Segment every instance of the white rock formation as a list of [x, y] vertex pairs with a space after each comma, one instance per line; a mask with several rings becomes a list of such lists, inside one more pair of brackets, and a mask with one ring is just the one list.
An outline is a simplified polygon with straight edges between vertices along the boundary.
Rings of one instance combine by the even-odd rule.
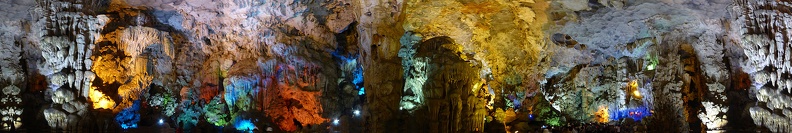
[[575, 11], [588, 10], [590, 9], [588, 0], [559, 0], [555, 2], [557, 2], [563, 7], [569, 10]]
[[13, 85], [9, 85], [11, 86], [4, 87], [2, 90], [2, 91], [4, 95], [18, 95], [20, 93], [21, 89]]
[[14, 31], [19, 31], [21, 26], [21, 22], [16, 22], [0, 17], [0, 64], [3, 64], [0, 70], [0, 81], [7, 81], [12, 84], [21, 83], [25, 78], [22, 72], [22, 68], [25, 66], [21, 66], [20, 61], [22, 56], [21, 52], [23, 52], [23, 47], [21, 43], [17, 43], [14, 41], [19, 41], [20, 33]]
[[70, 91], [67, 89], [58, 89], [53, 92], [52, 99], [53, 103], [60, 104], [64, 104], [71, 101], [75, 99], [75, 95]]
[[725, 114], [726, 111], [728, 111], [728, 107], [726, 106], [722, 106], [718, 104], [715, 104], [711, 102], [701, 102], [704, 107], [704, 112], [698, 114], [698, 116], [707, 127], [708, 129], [713, 130], [720, 129], [726, 126], [727, 122], [727, 118]]
[[44, 116], [48, 123], [48, 125], [52, 128], [62, 128], [67, 127], [68, 123], [67, 116], [68, 115], [56, 109], [50, 108], [45, 110], [44, 111]]
[[792, 123], [790, 123], [791, 120], [788, 116], [790, 115], [779, 114], [769, 111], [760, 107], [753, 107], [751, 108], [750, 109], [750, 114], [754, 121], [757, 125], [760, 125], [768, 129], [773, 132], [788, 132], [791, 128], [792, 130]]
[[2, 97], [0, 97], [0, 116], [2, 119], [0, 129], [6, 131], [12, 128], [19, 129], [22, 125], [21, 119], [23, 110], [22, 105], [22, 98], [21, 93], [25, 84], [27, 83], [23, 68], [27, 68], [26, 64], [19, 62], [25, 60], [23, 53], [27, 46], [27, 39], [22, 39], [24, 36], [23, 29], [24, 22], [30, 21], [29, 11], [33, 5], [22, 1], [2, 1], [0, 4], [0, 14], [0, 86], [2, 86]]
[[423, 106], [424, 102], [424, 95], [423, 88], [424, 90], [424, 85], [429, 75], [429, 71], [428, 70], [430, 66], [429, 63], [430, 60], [426, 58], [416, 58], [412, 60], [410, 69], [405, 70], [405, 74], [407, 74], [410, 76], [406, 76], [404, 90], [402, 98], [400, 105], [401, 109], [412, 111], [418, 107]]
[[90, 70], [94, 62], [90, 59], [94, 46], [94, 42], [100, 37], [99, 32], [109, 20], [107, 17], [102, 15], [98, 16], [89, 15], [70, 9], [81, 9], [85, 6], [79, 2], [75, 3], [60, 1], [47, 1], [45, 2], [36, 2], [36, 7], [30, 10], [31, 24], [29, 28], [30, 31], [25, 32], [29, 37], [26, 43], [30, 43], [32, 47], [37, 47], [37, 49], [27, 51], [36, 53], [27, 55], [40, 56], [43, 58], [30, 57], [28, 61], [36, 62], [37, 69], [40, 74], [46, 76], [50, 87], [47, 91], [53, 93], [50, 98], [55, 106], [44, 111], [45, 117], [49, 124], [53, 128], [68, 128], [68, 126], [80, 120], [86, 112], [87, 103], [78, 102], [78, 98], [82, 98], [89, 99], [90, 86], [96, 74]]
[[[697, 12], [686, 8], [681, 5], [671, 5], [659, 3], [644, 3], [634, 6], [630, 6], [623, 10], [616, 10], [604, 13], [600, 13], [583, 19], [578, 23], [569, 23], [562, 28], [561, 32], [569, 35], [582, 44], [588, 45], [591, 49], [599, 51], [606, 56], [617, 58], [622, 57], [625, 49], [619, 48], [628, 43], [637, 41], [638, 39], [654, 37], [666, 33], [682, 24], [693, 21], [696, 17], [688, 16]], [[636, 55], [633, 57], [640, 57], [644, 55]], [[660, 16], [669, 16], [667, 17], [658, 17]]]

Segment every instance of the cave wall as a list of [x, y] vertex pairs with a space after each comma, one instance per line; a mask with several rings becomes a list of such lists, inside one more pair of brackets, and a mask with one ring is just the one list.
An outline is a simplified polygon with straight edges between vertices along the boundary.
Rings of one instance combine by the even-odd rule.
[[789, 42], [789, 36], [787, 23], [789, 18], [789, 14], [787, 2], [775, 1], [741, 1], [740, 3], [743, 7], [743, 13], [739, 20], [743, 20], [744, 25], [740, 28], [740, 34], [733, 36], [742, 41], [739, 42], [744, 49], [744, 53], [748, 57], [745, 62], [744, 70], [748, 73], [752, 73], [753, 83], [750, 90], [753, 98], [758, 100], [754, 107], [750, 107], [750, 115], [753, 119], [753, 122], [774, 132], [790, 132], [790, 113], [789, 109], [790, 93], [790, 71], [789, 67], [790, 55], [787, 51], [790, 47]]
[[754, 1], [734, 0], [661, 1], [641, 0], [493, 0], [341, 0], [319, 1], [284, 0], [265, 1], [249, 0], [43, 0], [37, 1], [12, 0], [1, 2], [0, 51], [2, 100], [3, 129], [102, 131], [151, 126], [160, 118], [167, 118], [165, 123], [201, 130], [228, 130], [204, 128], [208, 125], [227, 126], [246, 131], [251, 125], [262, 130], [288, 131], [397, 132], [481, 132], [524, 131], [537, 129], [528, 125], [538, 121], [554, 126], [582, 122], [612, 122], [625, 118], [643, 121], [649, 131], [744, 131], [748, 129], [789, 133], [791, 72], [789, 61], [788, 2], [765, 0]]

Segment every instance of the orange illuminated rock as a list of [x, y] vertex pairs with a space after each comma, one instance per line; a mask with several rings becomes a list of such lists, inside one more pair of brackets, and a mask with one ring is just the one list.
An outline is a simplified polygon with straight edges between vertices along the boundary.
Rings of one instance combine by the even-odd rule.
[[312, 92], [304, 91], [289, 85], [286, 83], [278, 83], [275, 87], [267, 89], [267, 95], [265, 103], [269, 104], [265, 112], [267, 112], [267, 116], [272, 117], [277, 123], [282, 130], [289, 131], [295, 131], [297, 128], [293, 120], [299, 121], [304, 126], [312, 124], [320, 124], [325, 122], [328, 120], [320, 115], [322, 108], [319, 102], [318, 98], [321, 94], [321, 92]]

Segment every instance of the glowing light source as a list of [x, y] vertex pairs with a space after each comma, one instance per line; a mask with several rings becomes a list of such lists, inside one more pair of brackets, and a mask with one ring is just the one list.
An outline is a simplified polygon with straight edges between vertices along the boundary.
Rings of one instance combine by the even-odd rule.
[[159, 119], [158, 123], [161, 125], [164, 123], [163, 119]]
[[353, 112], [355, 116], [359, 116], [360, 115], [360, 111], [358, 110], [354, 110]]
[[116, 115], [114, 120], [124, 129], [133, 128], [137, 128], [138, 126], [137, 124], [140, 120], [140, 116], [139, 112], [141, 104], [139, 100], [136, 100], [131, 107], [125, 109]]
[[364, 87], [361, 87], [358, 93], [358, 95], [362, 95], [366, 93], [365, 92]]
[[[234, 123], [236, 130], [245, 131], [250, 131], [258, 128], [249, 120], [239, 120]], [[271, 131], [271, 128], [266, 129], [269, 131]]]
[[626, 93], [631, 93], [635, 99], [642, 99], [642, 97], [639, 91], [637, 90], [639, 89], [638, 82], [637, 80], [633, 80], [629, 82], [627, 88], [625, 90]]
[[362, 95], [365, 94], [365, 90], [363, 86], [364, 81], [363, 74], [363, 67], [359, 64], [357, 60], [360, 56], [358, 55], [345, 55], [344, 52], [340, 51], [340, 49], [338, 49], [330, 54], [332, 54], [332, 55], [338, 59], [340, 60], [336, 61], [342, 66], [343, 66], [342, 70], [346, 73], [347, 72], [349, 72], [350, 76], [351, 76], [352, 82], [357, 90], [358, 90], [358, 95]]
[[334, 125], [338, 125], [340, 121], [338, 119], [334, 119], [333, 122]]

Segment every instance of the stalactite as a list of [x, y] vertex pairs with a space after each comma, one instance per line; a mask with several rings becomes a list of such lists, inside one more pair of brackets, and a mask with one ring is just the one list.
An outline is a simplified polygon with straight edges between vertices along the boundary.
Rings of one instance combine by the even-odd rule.
[[[54, 92], [53, 98], [54, 104], [61, 104], [45, 112], [46, 118], [52, 128], [68, 128], [73, 124], [81, 119], [85, 115], [87, 103], [75, 99], [82, 98], [90, 100], [91, 84], [96, 75], [90, 68], [93, 64], [91, 57], [94, 46], [95, 38], [104, 26], [107, 20], [105, 16], [95, 16], [85, 14], [76, 9], [81, 9], [83, 4], [64, 1], [42, 1], [35, 9], [33, 15], [37, 21], [36, 23], [46, 23], [40, 27], [31, 27], [35, 38], [41, 38], [41, 41], [33, 41], [41, 50], [41, 54], [44, 58], [38, 65], [39, 73], [49, 78], [51, 89], [47, 90]], [[35, 37], [36, 34], [41, 35], [41, 37]], [[64, 112], [57, 110], [64, 110]]]
[[[27, 132], [47, 132], [34, 129], [39, 125], [18, 126], [13, 119], [23, 113], [36, 122], [46, 120], [50, 130], [70, 132], [100, 132], [117, 127], [151, 126], [149, 109], [165, 115], [161, 128], [205, 129], [203, 120], [218, 126], [234, 126], [239, 130], [258, 128], [269, 132], [275, 125], [275, 131], [314, 132], [389, 132], [526, 132], [536, 123], [558, 126], [569, 122], [620, 122], [623, 117], [646, 121], [651, 130], [672, 132], [732, 130], [731, 125], [754, 127], [754, 124], [743, 125], [742, 120], [750, 116], [760, 131], [789, 132], [792, 85], [792, 59], [790, 2], [774, 0], [661, 0], [525, 0], [503, 1], [438, 0], [406, 1], [338, 0], [330, 1], [276, 0], [270, 1], [242, 0], [183, 1], [179, 0], [13, 0], [0, 2], [0, 73], [2, 129], [27, 128]], [[626, 114], [656, 112], [647, 117]], [[29, 106], [35, 110], [19, 110], [21, 106]], [[118, 123], [112, 124], [111, 116], [117, 116]], [[745, 73], [731, 74], [741, 68]], [[731, 81], [754, 80], [735, 84]]]

